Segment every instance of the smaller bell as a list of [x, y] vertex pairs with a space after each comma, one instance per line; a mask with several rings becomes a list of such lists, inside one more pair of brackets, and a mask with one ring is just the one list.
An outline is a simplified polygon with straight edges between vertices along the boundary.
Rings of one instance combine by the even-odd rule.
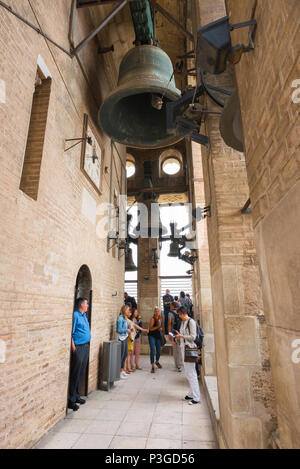
[[178, 243], [175, 240], [170, 243], [170, 249], [168, 254], [168, 258], [169, 257], [177, 258], [179, 253]]
[[236, 90], [229, 99], [226, 104], [222, 113], [220, 120], [220, 132], [225, 143], [230, 147], [240, 152], [244, 152], [244, 143], [241, 114], [239, 100], [238, 95]]
[[132, 249], [130, 248], [128, 248], [126, 253], [125, 254], [125, 270], [126, 272], [130, 272], [137, 271], [137, 267], [134, 262], [133, 260], [132, 253]]

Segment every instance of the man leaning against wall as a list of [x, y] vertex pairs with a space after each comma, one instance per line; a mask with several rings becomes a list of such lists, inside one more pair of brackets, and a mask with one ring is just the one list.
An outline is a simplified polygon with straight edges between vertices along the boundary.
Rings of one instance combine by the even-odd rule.
[[76, 412], [79, 408], [78, 404], [84, 404], [85, 400], [80, 397], [79, 391], [79, 387], [88, 363], [91, 336], [89, 322], [86, 313], [89, 306], [87, 299], [83, 298], [79, 298], [77, 301], [77, 308], [74, 312], [73, 322], [72, 343], [72, 351], [68, 403], [68, 407]]

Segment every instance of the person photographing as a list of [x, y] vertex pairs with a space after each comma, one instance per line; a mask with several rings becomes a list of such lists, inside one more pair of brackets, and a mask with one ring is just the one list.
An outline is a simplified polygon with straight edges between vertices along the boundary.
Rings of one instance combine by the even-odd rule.
[[182, 371], [183, 364], [182, 353], [179, 341], [177, 342], [174, 336], [179, 332], [181, 324], [181, 319], [180, 321], [179, 315], [176, 308], [177, 306], [176, 302], [172, 302], [170, 307], [170, 311], [168, 317], [168, 330], [169, 338], [173, 346], [173, 353], [174, 363], [176, 368], [178, 372]]
[[190, 362], [184, 361], [185, 353], [185, 347], [192, 349], [197, 349], [195, 341], [197, 334], [197, 329], [195, 321], [191, 318], [189, 318], [187, 309], [185, 307], [181, 307], [178, 311], [179, 316], [181, 320], [181, 324], [180, 328], [179, 333], [175, 335], [175, 339], [179, 342], [184, 363], [184, 368], [185, 376], [188, 382], [190, 387], [188, 392], [184, 399], [189, 402], [190, 405], [195, 405], [201, 402], [200, 395], [200, 389], [194, 362]]

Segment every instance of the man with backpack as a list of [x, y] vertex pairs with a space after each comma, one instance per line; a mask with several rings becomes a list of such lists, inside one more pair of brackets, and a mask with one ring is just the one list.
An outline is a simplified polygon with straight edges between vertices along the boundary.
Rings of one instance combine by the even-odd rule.
[[171, 303], [175, 300], [174, 299], [172, 295], [170, 294], [170, 290], [168, 289], [167, 288], [166, 293], [163, 297], [164, 316], [164, 333], [167, 334], [168, 332], [168, 315], [171, 309], [170, 308]]
[[[180, 329], [181, 320], [178, 313], [176, 309], [177, 305], [177, 302], [172, 302], [170, 306], [170, 311], [168, 317], [168, 334], [172, 333], [174, 336]], [[171, 341], [173, 346], [173, 354], [175, 366], [178, 372], [181, 372], [183, 365], [182, 354], [179, 343], [177, 342], [175, 338], [169, 335]]]

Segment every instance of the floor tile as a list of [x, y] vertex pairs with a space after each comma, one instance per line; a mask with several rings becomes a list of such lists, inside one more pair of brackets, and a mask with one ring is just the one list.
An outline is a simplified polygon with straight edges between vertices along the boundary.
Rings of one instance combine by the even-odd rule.
[[135, 412], [128, 412], [124, 419], [122, 423], [131, 423], [142, 422], [151, 423], [153, 419], [154, 411], [155, 410], [146, 410], [142, 412], [136, 412], [136, 410], [133, 411]]
[[149, 438], [158, 439], [162, 438], [163, 439], [169, 439], [174, 438], [180, 440], [182, 439], [182, 425], [174, 420], [171, 424], [170, 421], [167, 423], [153, 423], [150, 430], [149, 437]]
[[63, 433], [49, 432], [43, 439], [35, 448], [38, 449], [70, 449], [74, 445], [81, 435], [77, 433]]
[[95, 420], [116, 420], [120, 422], [122, 421], [127, 413], [127, 409], [118, 409], [117, 407], [113, 409], [101, 409], [97, 415]]
[[109, 446], [109, 449], [145, 449], [147, 440], [147, 438], [128, 437], [118, 436], [116, 438], [115, 436]]
[[205, 442], [188, 440], [189, 441], [183, 441], [182, 448], [183, 449], [217, 449], [217, 444], [214, 442]]
[[137, 422], [133, 423], [123, 422], [117, 431], [117, 435], [120, 436], [125, 436], [144, 437], [148, 437], [151, 425], [151, 422], [147, 422], [143, 421], [145, 422]]
[[85, 434], [80, 436], [79, 440], [72, 446], [72, 449], [107, 449], [109, 446], [113, 438], [113, 436], [107, 436], [96, 434]]
[[131, 374], [127, 380], [117, 382], [109, 392], [101, 390], [92, 392], [88, 397], [85, 404], [76, 412], [69, 410], [67, 416], [52, 428], [37, 447], [56, 449], [62, 448], [91, 449], [104, 449], [108, 448], [123, 449], [213, 449], [216, 445], [211, 423], [209, 412], [202, 389], [203, 403], [196, 406], [190, 406], [183, 399], [187, 392], [188, 386], [185, 375], [173, 371], [174, 366], [172, 357], [162, 356], [163, 369], [157, 371], [153, 376], [150, 372], [149, 357], [141, 356], [141, 365], [144, 370]]
[[90, 420], [86, 419], [69, 419], [65, 418], [56, 424], [51, 430], [51, 432], [60, 433], [78, 433], [80, 434], [84, 432], [87, 428], [91, 422]]
[[69, 419], [86, 419], [93, 420], [97, 415], [100, 411], [100, 409], [94, 408], [83, 405], [76, 411], [71, 411], [71, 413], [68, 413], [66, 418]]
[[190, 412], [183, 412], [182, 414], [183, 416], [182, 423], [186, 425], [193, 425], [197, 424], [199, 420], [203, 420], [210, 424], [211, 422], [210, 415], [208, 411], [205, 411], [201, 412], [194, 413]]
[[115, 400], [111, 401], [106, 401], [103, 407], [101, 408], [104, 410], [108, 409], [117, 410], [115, 409], [122, 410], [127, 410], [131, 407], [132, 403], [132, 401], [126, 401], [120, 400], [118, 401]]
[[102, 399], [92, 400], [86, 402], [85, 407], [85, 408], [94, 409], [100, 409], [104, 407], [107, 401]]
[[160, 439], [153, 438], [149, 438], [147, 441], [146, 445], [146, 449], [180, 449], [182, 448], [182, 444], [181, 440], [168, 439], [158, 438]]
[[154, 412], [152, 421], [155, 423], [159, 424], [166, 423], [170, 422], [170, 421], [182, 424], [182, 412], [178, 411], [175, 411], [171, 413], [167, 410], [160, 410]]
[[197, 424], [198, 425], [184, 425], [182, 426], [183, 436], [183, 440], [204, 441], [215, 441], [215, 436], [211, 424], [205, 424], [201, 425]]
[[85, 432], [87, 434], [92, 434], [111, 435], [115, 435], [121, 423], [117, 420], [107, 421], [95, 420], [91, 422], [90, 421], [88, 426], [86, 427]]

